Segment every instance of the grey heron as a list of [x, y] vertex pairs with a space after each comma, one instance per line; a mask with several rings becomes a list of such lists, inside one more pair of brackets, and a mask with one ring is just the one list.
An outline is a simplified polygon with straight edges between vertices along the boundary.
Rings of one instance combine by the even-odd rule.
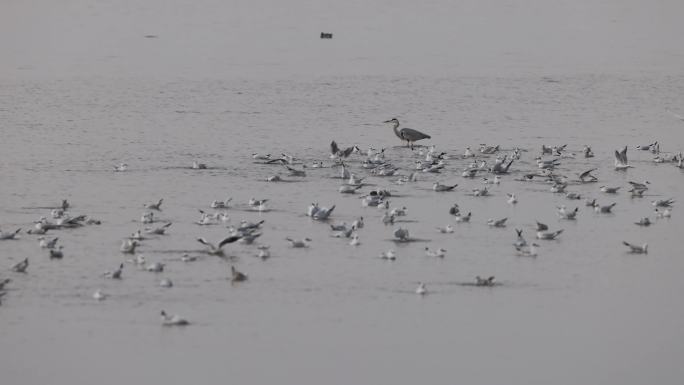
[[403, 141], [407, 141], [407, 147], [413, 148], [413, 142], [424, 139], [430, 139], [430, 136], [419, 131], [409, 128], [403, 128], [399, 131], [398, 128], [400, 124], [398, 119], [394, 118], [383, 122], [386, 123], [392, 123], [394, 132], [397, 137]]

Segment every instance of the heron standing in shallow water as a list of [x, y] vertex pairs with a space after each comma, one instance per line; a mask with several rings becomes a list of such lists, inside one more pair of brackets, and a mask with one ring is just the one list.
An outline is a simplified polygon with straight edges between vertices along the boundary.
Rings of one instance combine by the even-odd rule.
[[413, 148], [413, 142], [423, 139], [428, 139], [432, 138], [428, 135], [413, 129], [409, 128], [403, 128], [399, 131], [398, 128], [400, 124], [398, 119], [394, 118], [383, 123], [392, 123], [394, 132], [397, 137], [403, 141], [407, 141], [407, 147]]

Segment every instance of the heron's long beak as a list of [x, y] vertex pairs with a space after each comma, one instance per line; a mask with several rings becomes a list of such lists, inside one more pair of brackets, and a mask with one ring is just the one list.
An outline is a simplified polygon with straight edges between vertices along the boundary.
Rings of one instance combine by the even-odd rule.
[[387, 120], [387, 121], [382, 122], [384, 123], [390, 123], [393, 121], [391, 120]]

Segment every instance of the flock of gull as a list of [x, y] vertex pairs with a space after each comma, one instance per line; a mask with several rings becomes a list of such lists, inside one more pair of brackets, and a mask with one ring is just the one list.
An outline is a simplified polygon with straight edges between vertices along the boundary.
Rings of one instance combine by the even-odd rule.
[[[310, 177], [314, 169], [335, 170], [336, 190], [341, 194], [360, 194], [360, 210], [378, 209], [381, 223], [391, 227], [392, 242], [399, 244], [420, 241], [412, 236], [408, 228], [401, 225], [410, 208], [390, 204], [396, 196], [392, 187], [398, 185], [420, 185], [421, 181], [432, 180], [434, 194], [448, 194], [458, 191], [458, 183], [445, 183], [438, 179], [443, 176], [482, 180], [482, 185], [464, 193], [473, 197], [490, 197], [492, 187], [532, 182], [545, 186], [549, 193], [564, 197], [569, 204], [557, 206], [557, 216], [562, 221], [576, 221], [580, 212], [580, 207], [571, 202], [584, 202], [584, 207], [600, 215], [609, 215], [619, 202], [610, 199], [626, 190], [630, 199], [642, 199], [652, 186], [650, 182], [629, 181], [629, 186], [601, 185], [597, 167], [569, 171], [567, 165], [580, 158], [590, 161], [595, 156], [590, 146], [577, 153], [570, 152], [565, 145], [542, 145], [540, 151], [518, 148], [504, 149], [499, 145], [481, 145], [477, 148], [466, 147], [463, 152], [453, 153], [438, 150], [436, 146], [416, 146], [415, 142], [431, 138], [422, 132], [408, 128], [400, 128], [397, 118], [386, 121], [406, 147], [399, 147], [400, 159], [389, 159], [384, 149], [369, 148], [363, 152], [357, 145], [344, 148], [332, 141], [327, 159], [304, 160], [289, 154], [274, 157], [269, 154], [253, 153], [252, 162], [272, 166], [276, 173], [264, 178], [265, 182], [275, 183]], [[255, 256], [265, 260], [271, 256], [271, 246], [258, 242], [267, 218], [256, 222], [242, 221], [236, 226], [231, 225], [228, 211], [236, 205], [231, 197], [206, 203], [214, 212], [199, 209], [199, 217], [194, 223], [198, 226], [226, 226], [225, 236], [215, 242], [199, 236], [196, 240], [207, 255], [215, 256], [231, 263], [227, 279], [236, 286], [248, 280], [248, 275], [238, 270], [227, 250], [227, 245], [237, 242], [253, 246]], [[0, 251], [4, 241], [19, 241], [24, 233], [33, 237], [48, 259], [59, 260], [65, 257], [65, 251], [56, 232], [87, 226], [98, 226], [103, 222], [86, 215], [72, 215], [69, 201], [65, 200], [35, 221], [29, 229], [0, 230]], [[155, 273], [164, 272], [165, 263], [148, 261], [135, 249], [152, 236], [164, 236], [173, 223], [159, 221], [156, 214], [164, 209], [164, 198], [145, 203], [140, 202], [144, 210], [139, 219], [142, 227], [123, 239], [119, 249], [124, 258], [116, 263], [114, 269], [102, 273], [102, 279], [123, 280], [126, 264], [132, 264], [143, 270]], [[318, 202], [302, 203], [302, 211], [309, 220], [329, 225], [332, 237], [346, 239], [349, 246], [360, 247], [365, 215], [357, 215], [351, 224], [335, 222], [336, 204], [325, 206]], [[542, 249], [539, 244], [566, 236], [563, 228], [551, 229], [547, 224], [536, 222], [533, 242], [525, 238], [523, 229], [515, 229], [511, 252], [522, 257], [538, 257]], [[669, 164], [684, 170], [682, 152], [661, 152], [659, 142], [636, 146], [635, 150], [652, 152], [653, 164]], [[8, 275], [0, 272], [0, 305], [16, 279], [29, 272], [29, 258], [25, 257], [8, 268]], [[466, 212], [456, 203], [443, 209], [453, 218], [453, 224], [435, 226], [436, 232], [443, 234], [455, 233], [457, 227], [475, 220], [472, 212]], [[648, 200], [656, 220], [672, 216], [674, 198]], [[631, 168], [627, 146], [614, 151], [614, 171], [624, 172]], [[240, 206], [259, 213], [269, 213], [271, 200], [259, 197], [250, 199]], [[572, 190], [575, 185], [596, 184], [596, 192], [608, 201], [603, 203]], [[648, 254], [648, 243], [638, 240], [624, 240], [627, 253]], [[500, 285], [493, 276], [483, 275], [462, 284], [489, 288]], [[186, 318], [161, 311], [162, 325], [181, 326], [191, 324]], [[286, 237], [282, 247], [308, 248], [312, 242], [310, 237], [294, 238]], [[490, 228], [506, 228], [509, 217], [481, 219]], [[446, 258], [447, 249], [424, 247], [425, 257]], [[397, 251], [390, 249], [373, 252], [382, 260], [397, 261]], [[419, 282], [414, 292], [424, 296], [430, 292], [426, 282]], [[649, 226], [655, 222], [648, 217], [634, 219], [635, 226]], [[506, 194], [506, 204], [517, 205], [519, 197], [512, 191]], [[92, 295], [94, 300], [103, 301], [110, 296], [98, 288]], [[114, 166], [113, 172], [127, 172], [128, 164], [121, 163]], [[173, 281], [165, 277], [158, 282], [161, 287], [173, 287]], [[182, 262], [196, 262], [197, 256], [183, 253]], [[207, 164], [194, 161], [191, 168], [197, 170], [207, 169]], [[459, 163], [459, 173], [453, 173], [448, 163]], [[383, 189], [367, 180], [387, 182]]]

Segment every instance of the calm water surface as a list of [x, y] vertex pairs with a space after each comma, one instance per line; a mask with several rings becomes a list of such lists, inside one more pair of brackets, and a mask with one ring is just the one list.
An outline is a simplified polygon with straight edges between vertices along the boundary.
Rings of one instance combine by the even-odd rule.
[[[0, 264], [7, 267], [28, 256], [31, 264], [27, 275], [1, 271], [13, 280], [0, 310], [0, 371], [6, 384], [223, 383], [521, 384], [648, 383], [678, 384], [684, 372], [679, 361], [684, 354], [682, 258], [679, 245], [684, 217], [676, 206], [671, 217], [644, 229], [632, 223], [645, 216], [655, 220], [650, 200], [682, 196], [684, 173], [670, 164], [655, 165], [652, 154], [634, 148], [659, 139], [663, 151], [678, 152], [684, 148], [684, 124], [666, 111], [684, 114], [684, 56], [676, 46], [683, 29], [674, 17], [684, 9], [676, 2], [590, 2], [526, 3], [432, 2], [419, 6], [409, 2], [229, 2], [125, 2], [69, 1], [58, 4], [7, 2], [0, 18], [0, 44], [8, 54], [0, 65], [0, 229], [26, 228], [66, 197], [73, 205], [72, 213], [100, 218], [103, 225], [56, 231], [66, 258], [52, 262], [31, 235], [0, 243]], [[381, 210], [361, 206], [359, 195], [340, 195], [337, 168], [307, 169], [308, 176], [291, 183], [265, 183], [264, 178], [279, 173], [289, 180], [281, 167], [252, 162], [252, 152], [293, 153], [306, 164], [327, 159], [329, 142], [387, 149], [387, 158], [408, 174], [419, 154], [402, 147], [384, 121], [395, 116], [408, 126], [430, 133], [438, 149], [452, 156], [444, 173], [421, 175], [415, 184], [395, 185], [396, 177], [367, 177], [367, 182], [395, 193], [390, 205], [409, 208], [399, 224], [424, 241], [398, 245], [391, 242], [393, 227], [381, 224]], [[568, 190], [617, 206], [612, 215], [601, 215], [550, 191], [547, 184], [515, 181], [533, 169], [541, 145], [565, 145], [580, 156], [583, 145], [591, 144], [596, 158], [564, 159], [558, 171], [574, 179], [577, 173], [597, 166], [600, 184], [570, 184]], [[272, 259], [258, 260], [255, 245], [227, 245], [230, 261], [204, 255], [196, 237], [217, 241], [227, 234], [225, 227], [192, 224], [211, 201], [232, 196], [236, 205], [228, 211], [233, 226], [241, 220], [266, 220], [260, 243], [271, 245]], [[167, 235], [144, 241], [138, 252], [149, 260], [168, 263], [164, 274], [147, 273], [127, 263], [122, 281], [106, 280], [100, 275], [128, 258], [119, 253], [120, 240], [139, 228], [143, 203], [164, 197], [160, 220], [174, 222]], [[468, 162], [458, 157], [467, 145], [476, 149], [481, 142], [526, 150], [487, 199], [467, 195], [483, 181], [459, 175]], [[365, 217], [360, 247], [332, 237], [327, 224], [312, 221], [303, 214], [311, 202], [336, 206], [333, 223]], [[517, 227], [532, 241], [535, 219], [566, 231], [555, 241], [542, 241], [538, 258], [518, 258], [512, 245]], [[182, 329], [160, 327], [159, 310], [185, 315], [193, 324]], [[633, 169], [623, 172], [613, 170], [613, 151], [627, 144]], [[495, 275], [502, 285], [491, 289], [462, 286], [476, 275]], [[629, 181], [651, 181], [647, 197], [633, 200], [626, 191]], [[447, 209], [454, 203], [473, 214], [472, 224], [455, 224]], [[272, 211], [261, 214], [245, 210], [249, 197], [268, 198]], [[581, 207], [577, 221], [559, 221], [555, 206]], [[228, 280], [231, 263], [250, 276], [246, 283], [232, 286]], [[621, 241], [650, 244], [648, 255], [629, 255]], [[309, 249], [291, 249], [283, 238], [313, 238]], [[460, 184], [453, 193], [435, 193], [430, 189], [434, 181]], [[424, 256], [424, 247], [448, 249], [443, 261]], [[485, 221], [508, 216], [506, 229], [490, 229]], [[379, 253], [393, 247], [398, 253], [394, 263], [378, 259]], [[413, 292], [419, 281], [426, 282], [431, 294], [420, 298]], [[623, 187], [616, 196], [598, 192], [601, 184]], [[112, 296], [101, 303], [90, 298], [98, 287]], [[438, 234], [435, 226], [455, 225], [454, 234]], [[208, 170], [190, 170], [193, 159], [209, 164]], [[183, 253], [201, 256], [196, 263], [181, 263]], [[163, 276], [174, 280], [171, 290], [157, 286]], [[349, 161], [353, 170], [364, 176], [358, 156]], [[333, 41], [319, 41], [320, 31], [335, 32]], [[115, 174], [112, 165], [127, 162], [130, 170]], [[517, 193], [519, 204], [506, 203], [508, 191]]]

